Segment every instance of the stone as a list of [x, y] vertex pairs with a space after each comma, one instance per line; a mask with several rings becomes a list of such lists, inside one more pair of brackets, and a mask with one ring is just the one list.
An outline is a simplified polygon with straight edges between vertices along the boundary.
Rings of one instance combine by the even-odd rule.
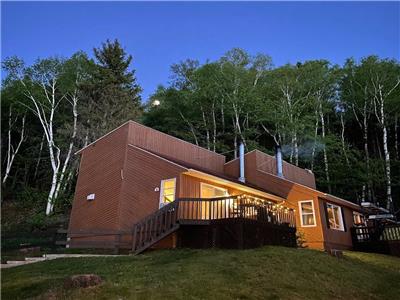
[[329, 252], [330, 255], [333, 256], [334, 256], [338, 258], [343, 258], [343, 251], [341, 250], [333, 249], [332, 248]]
[[78, 275], [74, 275], [65, 279], [64, 284], [64, 288], [68, 289], [77, 288], [85, 288], [98, 285], [102, 283], [103, 281], [100, 276], [99, 276], [95, 274], [82, 274]]
[[40, 252], [41, 248], [38, 246], [34, 247], [30, 247], [22, 248], [18, 251], [21, 253], [35, 253]]

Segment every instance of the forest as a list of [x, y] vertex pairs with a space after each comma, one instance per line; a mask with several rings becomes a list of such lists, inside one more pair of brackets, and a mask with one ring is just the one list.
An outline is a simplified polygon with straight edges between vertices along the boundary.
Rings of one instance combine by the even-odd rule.
[[368, 201], [376, 203], [398, 214], [400, 207], [400, 119], [400, 65], [397, 60], [370, 56], [359, 59], [348, 58], [343, 65], [337, 65], [325, 60], [310, 60], [276, 67], [268, 54], [251, 54], [242, 49], [233, 48], [217, 60], [201, 63], [197, 60], [187, 59], [172, 65], [168, 84], [159, 86], [149, 99], [142, 99], [132, 57], [118, 41], [107, 41], [90, 53], [77, 52], [70, 57], [51, 57], [39, 59], [32, 65], [27, 65], [19, 57], [10, 57], [2, 62], [3, 72], [8, 75], [2, 80], [1, 101], [2, 205], [33, 207], [36, 214], [45, 218], [57, 213], [68, 214], [72, 201], [76, 179], [79, 172], [79, 156], [75, 152], [126, 121], [131, 119], [232, 158], [236, 157], [239, 143], [243, 141], [247, 151], [257, 149], [273, 154], [275, 145], [281, 145], [285, 160], [315, 173], [318, 189], [357, 203]]

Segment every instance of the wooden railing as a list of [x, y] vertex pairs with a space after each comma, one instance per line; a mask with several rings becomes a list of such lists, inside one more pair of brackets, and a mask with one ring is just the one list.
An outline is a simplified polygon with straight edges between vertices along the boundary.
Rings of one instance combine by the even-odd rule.
[[351, 228], [353, 247], [353, 249], [357, 251], [377, 253], [387, 254], [391, 255], [400, 256], [400, 224], [380, 224], [376, 226], [359, 226]]
[[177, 223], [177, 214], [179, 203], [179, 201], [175, 201], [164, 206], [154, 213], [148, 216], [139, 222], [134, 225], [133, 232], [133, 240], [132, 251], [137, 254], [138, 253], [154, 244], [175, 230], [179, 226]]
[[178, 200], [179, 202], [178, 219], [181, 221], [199, 221], [197, 222], [225, 219], [237, 219], [235, 218], [250, 219], [260, 221], [265, 223], [280, 224], [287, 224], [292, 227], [295, 227], [295, 219], [294, 210], [282, 206], [278, 204], [254, 198], [250, 196], [239, 195], [237, 196], [223, 197], [210, 199], [188, 198], [182, 198]]
[[354, 227], [350, 230], [352, 230], [353, 242], [365, 242], [388, 241], [400, 241], [400, 224], [394, 224], [390, 225], [372, 227], [364, 226]]
[[270, 224], [281, 225], [285, 224], [291, 227], [295, 227], [295, 219], [294, 210], [286, 208], [278, 204], [254, 198], [250, 196], [240, 195], [236, 196], [208, 199], [188, 198], [178, 199], [164, 206], [154, 213], [146, 217], [142, 220], [134, 225], [133, 232], [133, 240], [132, 251], [137, 254], [154, 244], [174, 231], [179, 227], [180, 223], [191, 224], [207, 224], [214, 220], [233, 219], [248, 219]]

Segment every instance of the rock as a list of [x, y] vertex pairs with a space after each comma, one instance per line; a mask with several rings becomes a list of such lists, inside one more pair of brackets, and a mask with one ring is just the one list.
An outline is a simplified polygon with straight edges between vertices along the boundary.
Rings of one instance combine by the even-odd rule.
[[18, 251], [21, 253], [35, 253], [40, 252], [41, 248], [37, 246], [38, 247], [31, 247], [23, 248]]
[[64, 283], [64, 287], [67, 289], [76, 288], [85, 288], [98, 285], [102, 283], [103, 281], [100, 276], [93, 274], [83, 274], [79, 275], [74, 275], [70, 277], [65, 279]]
[[330, 251], [329, 249], [329, 254], [332, 256], [334, 256], [338, 258], [343, 258], [343, 252], [342, 250], [332, 249]]

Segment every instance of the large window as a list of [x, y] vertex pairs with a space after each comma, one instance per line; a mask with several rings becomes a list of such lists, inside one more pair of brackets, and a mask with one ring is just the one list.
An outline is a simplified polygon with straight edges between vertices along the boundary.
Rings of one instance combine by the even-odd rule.
[[327, 212], [329, 228], [333, 229], [338, 230], [344, 231], [343, 217], [342, 214], [341, 207], [338, 206], [333, 204], [327, 203], [326, 208], [327, 206]]
[[160, 207], [172, 202], [175, 200], [176, 180], [174, 177], [173, 179], [169, 179], [163, 180], [161, 182], [160, 201]]
[[214, 186], [209, 184], [203, 183], [201, 183], [201, 198], [213, 198], [229, 196], [227, 189], [222, 188]]
[[303, 227], [309, 227], [316, 226], [315, 215], [313, 202], [312, 200], [308, 200], [306, 201], [300, 201], [299, 204], [300, 215], [301, 225]]

